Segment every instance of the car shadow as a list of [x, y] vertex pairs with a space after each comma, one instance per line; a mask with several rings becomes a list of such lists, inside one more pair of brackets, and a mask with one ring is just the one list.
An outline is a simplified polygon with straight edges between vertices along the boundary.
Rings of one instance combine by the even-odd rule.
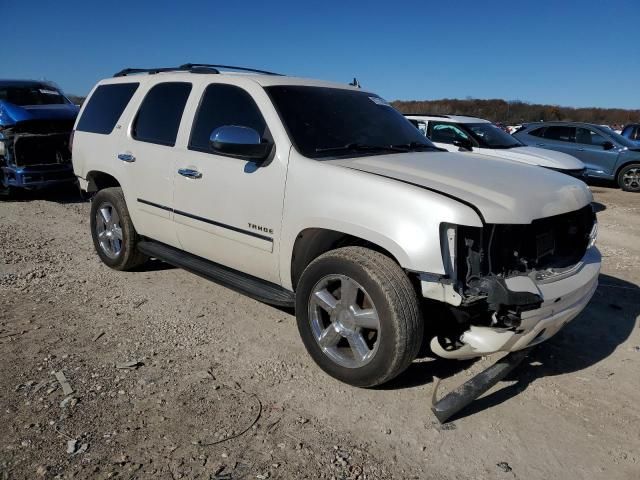
[[599, 278], [599, 286], [593, 298], [585, 310], [554, 337], [534, 348], [525, 361], [508, 376], [506, 380], [514, 380], [516, 382], [476, 400], [448, 421], [454, 421], [498, 405], [522, 392], [538, 378], [574, 373], [590, 367], [607, 358], [629, 337], [635, 327], [640, 311], [640, 287], [636, 285], [602, 273]]
[[151, 258], [143, 264], [136, 268], [130, 271], [139, 272], [149, 272], [162, 271], [176, 269], [177, 267], [163, 261], [155, 258]]
[[607, 207], [603, 204], [599, 202], [593, 201], [591, 204], [595, 212], [595, 213], [599, 213], [605, 210], [606, 210]]
[[64, 204], [77, 204], [87, 202], [87, 199], [83, 198], [77, 183], [70, 183], [63, 186], [45, 188], [34, 190], [14, 189], [11, 194], [10, 200], [17, 202], [28, 202], [40, 200], [44, 200]]

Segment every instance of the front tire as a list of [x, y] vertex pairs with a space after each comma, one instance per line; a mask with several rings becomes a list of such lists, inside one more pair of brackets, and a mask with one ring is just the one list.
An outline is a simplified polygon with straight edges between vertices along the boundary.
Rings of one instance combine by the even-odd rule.
[[105, 264], [116, 270], [129, 270], [139, 266], [147, 261], [148, 257], [139, 252], [136, 246], [139, 239], [130, 217], [122, 190], [118, 187], [111, 187], [99, 191], [93, 198], [91, 204], [91, 230], [94, 246], [98, 255]]
[[415, 358], [421, 345], [424, 327], [416, 291], [402, 268], [390, 258], [378, 252], [362, 247], [345, 247], [325, 253], [310, 263], [301, 276], [296, 293], [296, 313], [298, 328], [306, 349], [314, 360], [326, 373], [343, 382], [360, 387], [373, 387], [389, 381], [404, 371]]
[[640, 192], [640, 163], [635, 163], [633, 164], [627, 165], [621, 169], [619, 173], [618, 172], [617, 182], [620, 188], [625, 191], [634, 192]]

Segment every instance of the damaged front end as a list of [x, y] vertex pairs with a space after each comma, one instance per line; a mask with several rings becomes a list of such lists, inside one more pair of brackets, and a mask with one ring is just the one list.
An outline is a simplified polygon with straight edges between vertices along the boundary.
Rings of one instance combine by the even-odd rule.
[[44, 82], [26, 81], [0, 80], [0, 186], [18, 188], [35, 189], [62, 183], [75, 181], [69, 145], [71, 134], [79, 109], [54, 86]]
[[579, 210], [538, 220], [526, 225], [487, 224], [482, 227], [473, 227], [441, 224], [441, 244], [446, 275], [437, 279], [421, 276], [423, 296], [448, 303], [444, 321], [439, 322], [430, 344], [433, 352], [445, 358], [469, 358], [501, 351], [515, 351], [540, 342], [554, 334], [586, 305], [597, 285], [600, 259], [596, 249], [588, 254], [595, 241], [597, 225], [592, 206], [588, 205]]
[[2, 169], [4, 186], [33, 189], [66, 182], [71, 182], [75, 180], [71, 160], [71, 153], [69, 147], [69, 139], [73, 126], [74, 120], [35, 120], [19, 122], [0, 130], [0, 165]]

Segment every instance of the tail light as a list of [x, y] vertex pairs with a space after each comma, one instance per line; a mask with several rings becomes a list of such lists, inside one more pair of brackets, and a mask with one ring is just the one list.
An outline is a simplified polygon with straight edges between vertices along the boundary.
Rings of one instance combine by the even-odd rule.
[[75, 130], [72, 130], [69, 137], [68, 148], [70, 152], [72, 152], [73, 144], [73, 142]]

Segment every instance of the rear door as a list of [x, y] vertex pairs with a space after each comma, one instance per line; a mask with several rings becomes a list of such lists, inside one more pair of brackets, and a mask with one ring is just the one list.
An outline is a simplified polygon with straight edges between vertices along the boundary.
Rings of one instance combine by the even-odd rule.
[[535, 146], [541, 147], [563, 152], [579, 158], [577, 154], [578, 147], [577, 147], [575, 142], [576, 128], [572, 126], [552, 125], [546, 127], [543, 132], [543, 137], [538, 139]]
[[159, 82], [151, 85], [140, 92], [140, 101], [131, 103], [139, 105], [138, 109], [130, 114], [130, 120], [127, 130], [127, 141], [117, 151], [113, 152], [114, 159], [121, 166], [125, 197], [136, 229], [140, 234], [173, 246], [178, 246], [172, 212], [173, 206], [173, 173], [177, 152], [175, 146], [178, 130], [186, 103], [192, 88], [191, 82]]

